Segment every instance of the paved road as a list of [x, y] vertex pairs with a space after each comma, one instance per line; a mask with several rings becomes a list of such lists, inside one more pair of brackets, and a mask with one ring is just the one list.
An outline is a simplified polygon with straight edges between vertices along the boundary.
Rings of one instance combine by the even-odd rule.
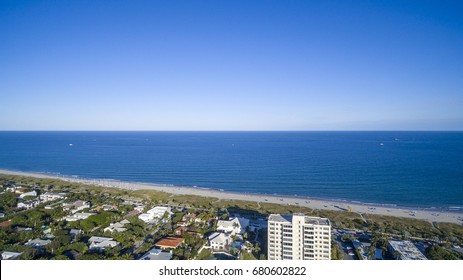
[[341, 239], [341, 238], [343, 234], [339, 233], [336, 229], [333, 229], [332, 232], [334, 239], [340, 247], [342, 249], [344, 257], [344, 260], [358, 260], [358, 258], [356, 255], [352, 256], [348, 255], [346, 247], [349, 246], [353, 247], [352, 244], [350, 244], [346, 242], [342, 242]]

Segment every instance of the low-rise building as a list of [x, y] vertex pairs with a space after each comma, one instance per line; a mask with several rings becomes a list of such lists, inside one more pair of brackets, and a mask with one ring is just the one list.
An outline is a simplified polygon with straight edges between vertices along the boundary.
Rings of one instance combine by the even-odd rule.
[[121, 244], [109, 237], [93, 236], [88, 240], [89, 248], [91, 250], [95, 250], [102, 251], [107, 248], [113, 248]]
[[78, 200], [76, 201], [67, 203], [63, 203], [63, 210], [66, 211], [71, 211], [71, 213], [75, 213], [84, 209], [90, 208], [91, 206], [90, 202]]
[[173, 237], [169, 237], [162, 239], [154, 245], [162, 249], [174, 249], [178, 247], [183, 243], [184, 243], [184, 238]]
[[30, 240], [23, 245], [30, 246], [37, 248], [42, 248], [51, 243], [51, 240], [47, 239], [46, 240], [37, 238], [38, 239], [34, 239]]
[[242, 234], [244, 233], [246, 228], [249, 224], [249, 220], [244, 218], [234, 217], [236, 218], [231, 218], [228, 220], [219, 220], [217, 223], [217, 231], [228, 233], [232, 234], [230, 235]]
[[153, 248], [140, 258], [138, 259], [141, 260], [170, 260], [172, 257], [172, 253], [163, 251], [159, 249], [155, 248]]
[[196, 221], [197, 217], [198, 216], [194, 213], [189, 213], [187, 214], [182, 217], [182, 221], [185, 222], [187, 222], [191, 223]]
[[70, 238], [74, 239], [83, 233], [84, 232], [80, 229], [71, 229], [70, 228], [69, 233]]
[[134, 207], [134, 210], [140, 213], [142, 213], [144, 210], [146, 206], [147, 205], [141, 204], [137, 205]]
[[42, 201], [45, 202], [53, 201], [57, 200], [64, 199], [66, 198], [64, 193], [57, 193], [47, 192], [43, 194], [42, 194], [39, 196]]
[[176, 228], [174, 232], [176, 234], [174, 235], [180, 236], [184, 233], [188, 232], [189, 231], [189, 227], [185, 226], [181, 226], [181, 227]]
[[104, 205], [100, 208], [104, 211], [109, 211], [116, 210], [117, 208], [116, 206], [112, 205]]
[[35, 208], [36, 206], [40, 204], [41, 201], [38, 199], [33, 199], [35, 200], [30, 200], [18, 202], [17, 207], [19, 209], [24, 209], [26, 210]]
[[137, 217], [142, 220], [146, 223], [151, 223], [162, 218], [166, 213], [170, 216], [172, 214], [171, 209], [171, 207], [163, 206], [157, 206], [147, 211], [147, 213], [145, 213], [141, 214]]
[[222, 250], [229, 246], [232, 242], [231, 234], [227, 233], [219, 232], [214, 232], [208, 237], [209, 245], [213, 250]]
[[147, 214], [150, 214], [157, 218], [162, 218], [166, 213], [170, 216], [172, 214], [171, 207], [165, 206], [157, 206], [147, 211]]
[[1, 259], [4, 260], [13, 260], [20, 256], [22, 253], [19, 252], [5, 251], [1, 254]]
[[117, 232], [123, 232], [127, 230], [124, 226], [131, 223], [127, 220], [125, 219], [121, 221], [116, 223], [112, 223], [107, 227], [104, 230], [104, 232], [112, 232], [110, 233]]
[[388, 249], [390, 251], [391, 255], [395, 257], [396, 259], [405, 260], [428, 260], [411, 241], [407, 240], [389, 240], [389, 244]]
[[0, 223], [0, 228], [6, 228], [12, 225], [12, 221], [11, 220], [7, 220]]
[[23, 199], [22, 198], [30, 196], [36, 197], [38, 195], [37, 191], [33, 190], [34, 191], [26, 192], [22, 193], [19, 197], [19, 198]]
[[95, 215], [95, 213], [86, 213], [80, 212], [82, 213], [75, 213], [72, 215], [64, 217], [63, 219], [69, 222], [81, 220], [87, 219], [89, 217], [93, 215]]

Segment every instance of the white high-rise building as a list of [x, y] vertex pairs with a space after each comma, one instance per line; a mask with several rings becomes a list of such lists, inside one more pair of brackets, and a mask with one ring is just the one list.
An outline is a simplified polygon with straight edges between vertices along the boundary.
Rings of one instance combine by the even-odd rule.
[[270, 214], [268, 221], [268, 260], [331, 260], [331, 225], [329, 219], [317, 217], [312, 217], [299, 214], [288, 215]]

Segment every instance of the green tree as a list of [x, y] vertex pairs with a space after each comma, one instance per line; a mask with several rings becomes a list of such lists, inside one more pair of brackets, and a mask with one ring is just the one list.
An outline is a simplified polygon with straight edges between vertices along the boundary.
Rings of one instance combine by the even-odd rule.
[[447, 249], [444, 249], [442, 246], [438, 245], [432, 245], [426, 249], [426, 253], [429, 259], [436, 260], [456, 260], [460, 259], [456, 254]]

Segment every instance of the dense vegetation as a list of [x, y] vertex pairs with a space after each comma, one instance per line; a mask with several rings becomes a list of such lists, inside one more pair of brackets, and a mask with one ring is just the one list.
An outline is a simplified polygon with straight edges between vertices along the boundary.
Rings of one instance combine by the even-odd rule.
[[[463, 243], [463, 227], [457, 224], [439, 223], [432, 224], [427, 222], [410, 218], [401, 218], [368, 214], [363, 217], [356, 213], [344, 211], [316, 210], [295, 205], [287, 205], [231, 200], [220, 200], [191, 195], [173, 195], [157, 191], [143, 190], [133, 191], [72, 183], [59, 180], [4, 175], [0, 175], [0, 184], [4, 190], [6, 186], [13, 184], [39, 188], [43, 191], [66, 192], [66, 201], [82, 200], [89, 201], [94, 205], [115, 205], [117, 210], [107, 211], [98, 211], [87, 219], [74, 222], [67, 222], [61, 219], [67, 214], [60, 207], [48, 210], [42, 206], [29, 210], [18, 210], [16, 206], [18, 194], [7, 192], [0, 193], [0, 210], [6, 215], [0, 222], [10, 221], [12, 223], [0, 228], [0, 250], [20, 251], [22, 259], [67, 259], [71, 258], [88, 259], [126, 259], [139, 256], [150, 249], [155, 242], [172, 233], [173, 227], [185, 215], [185, 211], [175, 211], [169, 226], [158, 228], [158, 226], [147, 225], [133, 215], [133, 206], [123, 204], [124, 199], [137, 200], [149, 206], [159, 204], [183, 207], [197, 213], [204, 221], [217, 216], [225, 219], [229, 213], [241, 213], [251, 217], [265, 217], [271, 213], [290, 214], [295, 212], [329, 218], [335, 228], [357, 230], [373, 234], [372, 243], [378, 248], [386, 249], [388, 238], [393, 237], [405, 239], [423, 239], [432, 240], [442, 244], [448, 243], [459, 244]], [[182, 234], [186, 243], [174, 251], [174, 258], [179, 259], [193, 258], [206, 240], [200, 237]], [[93, 235], [108, 236], [121, 243], [121, 246], [105, 251], [101, 254], [89, 251], [87, 245], [88, 238]], [[27, 240], [43, 236], [46, 228], [52, 229], [55, 239], [41, 251], [24, 245]], [[240, 256], [241, 259], [266, 259], [266, 234], [263, 230], [259, 235], [260, 244], [250, 253], [245, 253]], [[436, 245], [428, 248], [427, 254], [433, 259], [444, 259], [461, 258], [459, 254], [440, 246]], [[112, 234], [102, 231], [107, 225], [127, 218], [130, 222], [125, 232]], [[197, 225], [192, 229], [202, 237], [215, 229], [215, 222], [211, 225]], [[334, 243], [332, 244], [332, 259], [342, 259], [342, 250]], [[69, 236], [69, 230], [74, 228], [82, 229], [83, 233], [72, 240]], [[197, 258], [209, 258], [207, 251], [203, 250]], [[31, 230], [18, 230], [22, 228], [31, 228]]]

